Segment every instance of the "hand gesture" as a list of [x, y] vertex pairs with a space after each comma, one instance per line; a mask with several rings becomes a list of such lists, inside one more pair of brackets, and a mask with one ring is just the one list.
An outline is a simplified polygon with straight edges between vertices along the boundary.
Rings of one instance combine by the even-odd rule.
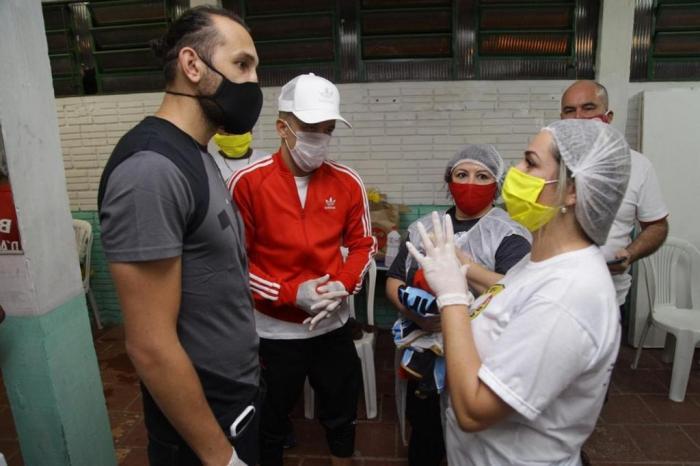
[[296, 306], [313, 316], [331, 305], [336, 301], [343, 297], [348, 295], [343, 286], [342, 290], [335, 288], [335, 290], [329, 291], [322, 291], [327, 288], [322, 287], [328, 282], [330, 276], [328, 274], [314, 279], [308, 280], [300, 284], [297, 291]]
[[466, 266], [462, 265], [455, 252], [453, 227], [449, 215], [444, 216], [444, 224], [441, 223], [437, 212], [433, 212], [432, 218], [433, 224], [434, 242], [429, 238], [422, 224], [418, 223], [418, 230], [422, 240], [425, 255], [421, 254], [414, 245], [409, 242], [407, 244], [408, 249], [424, 270], [425, 278], [439, 300], [446, 298], [463, 297], [467, 301], [467, 280], [465, 274]]
[[307, 318], [302, 322], [305, 324], [309, 324], [309, 331], [312, 331], [320, 321], [331, 316], [335, 310], [339, 307], [343, 297], [348, 295], [343, 284], [339, 281], [332, 281], [318, 287], [317, 291], [324, 294], [321, 296], [328, 296], [329, 293], [345, 293], [340, 297], [333, 299], [328, 303], [325, 301], [320, 302], [312, 306], [312, 310], [318, 311], [318, 313], [312, 317]]

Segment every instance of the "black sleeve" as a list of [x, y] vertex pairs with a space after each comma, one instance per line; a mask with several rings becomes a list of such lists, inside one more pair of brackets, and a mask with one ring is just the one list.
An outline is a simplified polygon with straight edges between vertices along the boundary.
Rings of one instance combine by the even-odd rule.
[[514, 265], [521, 260], [524, 256], [530, 252], [531, 248], [531, 244], [522, 236], [515, 234], [503, 238], [496, 252], [495, 259], [495, 273], [504, 274]]
[[387, 276], [406, 282], [407, 279], [405, 266], [406, 264], [406, 259], [408, 254], [408, 250], [405, 242], [401, 242], [398, 253], [390, 267], [387, 273]]

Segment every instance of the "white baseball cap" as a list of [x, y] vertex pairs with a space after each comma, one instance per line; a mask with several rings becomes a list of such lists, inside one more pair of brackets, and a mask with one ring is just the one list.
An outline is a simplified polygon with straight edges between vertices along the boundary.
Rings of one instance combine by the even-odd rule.
[[340, 96], [337, 87], [326, 79], [310, 73], [297, 76], [282, 87], [278, 101], [278, 110], [292, 113], [304, 123], [313, 124], [330, 120], [340, 120], [348, 126], [353, 127], [339, 113]]

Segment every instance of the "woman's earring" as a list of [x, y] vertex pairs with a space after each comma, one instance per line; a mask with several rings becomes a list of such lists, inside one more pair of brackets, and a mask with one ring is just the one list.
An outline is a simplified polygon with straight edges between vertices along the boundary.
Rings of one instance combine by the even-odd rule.
[[561, 214], [566, 214], [567, 212], [567, 208], [564, 206], [563, 205], [560, 209]]

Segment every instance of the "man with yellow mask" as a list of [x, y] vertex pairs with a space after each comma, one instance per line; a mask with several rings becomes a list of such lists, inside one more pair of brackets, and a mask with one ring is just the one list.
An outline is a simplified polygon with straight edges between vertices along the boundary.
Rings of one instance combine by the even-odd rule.
[[209, 152], [214, 155], [214, 159], [222, 175], [223, 178], [226, 183], [234, 172], [265, 157], [268, 153], [264, 151], [252, 149], [251, 145], [253, 138], [251, 132], [238, 135], [221, 132], [215, 134], [209, 143], [208, 148]]

